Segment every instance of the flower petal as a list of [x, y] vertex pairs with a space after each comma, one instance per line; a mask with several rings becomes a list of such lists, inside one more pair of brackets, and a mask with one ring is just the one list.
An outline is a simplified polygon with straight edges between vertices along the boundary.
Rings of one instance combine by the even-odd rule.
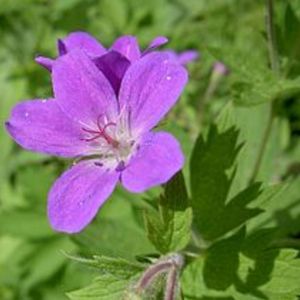
[[167, 43], [168, 43], [168, 38], [167, 38], [163, 36], [158, 36], [152, 40], [147, 48], [143, 53], [143, 55], [144, 55]]
[[199, 56], [199, 52], [195, 50], [189, 50], [182, 52], [178, 54], [178, 61], [180, 64], [185, 65], [196, 60]]
[[140, 58], [141, 54], [137, 40], [134, 36], [128, 36], [123, 36], [117, 39], [114, 43], [111, 48], [111, 50], [114, 50], [118, 52], [124, 56], [131, 62], [135, 61]]
[[71, 33], [66, 37], [58, 42], [58, 46], [60, 54], [64, 54], [71, 51], [75, 49], [78, 49], [82, 50], [91, 57], [95, 57], [100, 56], [106, 53], [106, 50], [100, 42], [99, 42], [93, 37], [89, 34], [85, 32], [74, 32], [72, 33]]
[[130, 115], [130, 124], [134, 134], [140, 134], [149, 130], [155, 126], [173, 106], [179, 97], [188, 79], [187, 72], [182, 66], [172, 60], [168, 54], [163, 54], [154, 52], [147, 55], [129, 67], [122, 81], [119, 96], [120, 108], [129, 111]]
[[51, 72], [54, 61], [53, 59], [41, 56], [37, 56], [35, 59], [36, 63], [37, 63], [46, 69]]
[[95, 59], [94, 61], [96, 65], [102, 72], [106, 77], [107, 78], [114, 89], [115, 93], [118, 94], [121, 82], [125, 73], [128, 68], [130, 64], [129, 60], [119, 53], [115, 51], [109, 51], [108, 53], [100, 57]]
[[95, 122], [100, 115], [105, 115], [110, 118], [116, 115], [118, 110], [118, 105], [114, 91], [109, 82], [102, 72], [98, 69], [92, 60], [83, 52], [79, 50], [74, 50], [57, 59], [53, 65], [52, 76], [55, 97], [62, 110], [72, 118], [82, 123], [81, 124], [89, 126], [91, 122]]
[[81, 132], [78, 124], [75, 123], [64, 114], [59, 107], [56, 100], [33, 100], [23, 102], [15, 106], [13, 110], [10, 118], [6, 123], [6, 128], [15, 141], [23, 147], [29, 150], [66, 157], [73, 157], [84, 153], [84, 145], [81, 139]]
[[164, 132], [158, 132], [156, 133], [148, 133], [143, 140], [135, 157], [133, 157], [128, 166], [122, 173], [121, 178], [122, 185], [131, 192], [142, 192], [152, 187], [166, 182], [177, 172], [183, 167], [184, 161], [184, 157], [179, 143], [171, 134]]
[[49, 193], [48, 200], [48, 216], [53, 229], [61, 232], [74, 233], [81, 231], [95, 216], [98, 210], [111, 194], [117, 183], [119, 176], [117, 172], [106, 171], [104, 168], [96, 166], [91, 160], [87, 162], [82, 162], [74, 166], [59, 177], [54, 184]]

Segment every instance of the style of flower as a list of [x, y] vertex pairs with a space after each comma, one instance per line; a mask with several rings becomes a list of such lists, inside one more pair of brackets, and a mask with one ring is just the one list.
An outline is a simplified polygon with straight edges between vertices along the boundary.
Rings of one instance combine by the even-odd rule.
[[118, 92], [95, 62], [92, 55], [100, 46], [80, 48], [70, 47], [66, 44], [67, 51], [51, 63], [51, 72], [54, 94], [54, 98], [46, 100], [29, 100], [15, 106], [9, 119], [6, 123], [7, 130], [17, 143], [26, 149], [58, 156], [75, 158], [76, 163], [56, 180], [48, 195], [48, 215], [51, 225], [55, 230], [70, 233], [79, 232], [92, 220], [101, 206], [108, 198], [118, 183], [131, 192], [142, 192], [154, 186], [165, 183], [183, 166], [184, 158], [179, 144], [173, 136], [166, 132], [157, 132], [151, 131], [177, 101], [187, 81], [187, 73], [185, 68], [170, 58], [167, 53], [152, 52], [137, 59], [129, 65], [121, 80]]

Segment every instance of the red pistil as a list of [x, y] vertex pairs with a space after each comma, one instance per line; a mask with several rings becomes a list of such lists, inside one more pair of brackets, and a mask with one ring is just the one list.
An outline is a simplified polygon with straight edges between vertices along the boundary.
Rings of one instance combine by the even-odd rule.
[[103, 128], [101, 127], [100, 122], [100, 117], [102, 116], [99, 116], [97, 120], [97, 124], [98, 130], [94, 130], [85, 128], [82, 128], [82, 130], [94, 136], [82, 139], [88, 142], [95, 140], [99, 138], [104, 138], [108, 144], [112, 145], [115, 148], [117, 148], [119, 144], [119, 142], [112, 138], [106, 131], [107, 128], [111, 126], [116, 126], [116, 123], [112, 122], [107, 123]]

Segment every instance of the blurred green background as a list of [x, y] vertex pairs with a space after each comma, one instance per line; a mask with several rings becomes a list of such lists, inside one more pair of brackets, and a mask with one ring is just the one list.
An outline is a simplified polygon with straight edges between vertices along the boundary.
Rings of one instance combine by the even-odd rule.
[[[205, 130], [226, 103], [234, 99], [237, 85], [249, 68], [254, 73], [247, 73], [250, 82], [263, 65], [268, 66], [267, 49], [264, 31], [264, 1], [241, 0], [72, 0], [0, 0], [0, 213], [0, 300], [54, 300], [67, 299], [64, 293], [84, 286], [96, 275], [94, 270], [85, 268], [69, 260], [63, 252], [82, 255], [96, 254], [118, 255], [132, 260], [135, 254], [150, 253], [154, 251], [144, 233], [141, 212], [147, 201], [139, 201], [158, 191], [152, 191], [144, 195], [130, 195], [120, 188], [109, 200], [96, 220], [82, 233], [71, 237], [53, 232], [49, 227], [46, 215], [47, 192], [55, 179], [70, 162], [27, 152], [16, 145], [4, 130], [4, 123], [15, 103], [23, 100], [35, 98], [46, 98], [51, 96], [51, 83], [49, 73], [34, 62], [34, 57], [39, 54], [52, 57], [56, 57], [56, 40], [73, 31], [82, 30], [92, 34], [107, 47], [120, 35], [129, 34], [136, 35], [142, 47], [146, 47], [150, 40], [158, 35], [166, 35], [171, 41], [166, 47], [179, 51], [195, 49], [200, 52], [201, 58], [189, 65], [190, 81], [181, 100], [162, 126], [170, 130], [179, 138], [188, 158], [191, 151], [192, 143], [199, 130]], [[300, 107], [298, 95], [294, 95], [277, 104], [277, 117], [263, 162], [263, 167], [258, 177], [270, 183], [299, 174], [300, 152], [299, 134], [300, 130]], [[236, 100], [241, 123], [242, 134], [249, 142], [247, 151], [255, 156], [266, 125], [266, 104], [246, 107]], [[221, 78], [214, 93], [207, 98], [207, 88], [211, 80], [212, 66], [217, 59], [228, 63], [230, 74]], [[292, 2], [296, 13], [300, 13], [300, 2], [296, 0]], [[283, 5], [278, 4], [279, 23]], [[300, 74], [295, 67], [290, 78]], [[241, 61], [246, 66], [238, 72], [235, 67], [242, 67]], [[241, 175], [246, 180], [249, 173], [245, 167], [246, 173]], [[237, 59], [231, 68], [232, 57]], [[261, 96], [255, 94], [255, 101]], [[267, 81], [263, 88], [268, 89]]]

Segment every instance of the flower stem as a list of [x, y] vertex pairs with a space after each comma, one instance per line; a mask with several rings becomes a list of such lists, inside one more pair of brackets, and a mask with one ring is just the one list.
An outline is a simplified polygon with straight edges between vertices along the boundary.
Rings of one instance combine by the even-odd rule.
[[167, 277], [167, 281], [166, 285], [165, 294], [164, 300], [176, 300], [177, 296], [178, 286], [178, 272], [176, 267], [174, 265], [170, 270]]
[[136, 291], [140, 294], [145, 290], [150, 287], [153, 283], [160, 275], [165, 273], [168, 274], [173, 270], [180, 271], [184, 263], [184, 258], [181, 254], [177, 253], [172, 253], [167, 256], [163, 257], [146, 269], [139, 281], [136, 287]]

